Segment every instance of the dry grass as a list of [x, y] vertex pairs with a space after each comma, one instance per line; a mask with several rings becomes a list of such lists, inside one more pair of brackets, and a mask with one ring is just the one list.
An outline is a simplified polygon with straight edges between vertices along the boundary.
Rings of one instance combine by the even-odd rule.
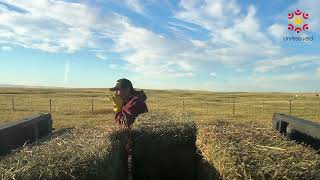
[[208, 126], [200, 129], [198, 134], [197, 145], [202, 152], [205, 159], [209, 161], [218, 171], [223, 178], [224, 179], [320, 179], [320, 157], [313, 149], [307, 148], [292, 141], [286, 139], [275, 132], [268, 128], [264, 128], [260, 125], [254, 122], [244, 124], [242, 123], [227, 122], [218, 121]]
[[[170, 113], [175, 112], [187, 112], [197, 121], [205, 122], [214, 119], [235, 119], [238, 121], [257, 121], [266, 126], [271, 126], [271, 117], [274, 112], [278, 112], [289, 113], [289, 99], [292, 99], [292, 114], [304, 118], [316, 121], [320, 121], [320, 98], [311, 93], [298, 93], [298, 98], [295, 93], [224, 93], [220, 92], [218, 93], [199, 91], [185, 91], [177, 90], [171, 91], [145, 90], [148, 97], [147, 101], [150, 112], [166, 112]], [[112, 117], [112, 112], [111, 103], [108, 97], [111, 93], [106, 89], [14, 89], [0, 88], [0, 122], [6, 122], [21, 118], [29, 114], [41, 112], [48, 112], [50, 99], [52, 100], [52, 109], [51, 113], [60, 117], [64, 122], [63, 127], [56, 123], [57, 128], [64, 127], [71, 117], [75, 116], [75, 118], [80, 119], [76, 124], [91, 125], [91, 123], [86, 123], [85, 119], [80, 116], [86, 114], [91, 117], [97, 119], [102, 117], [91, 112], [92, 99], [94, 103], [94, 111], [105, 111], [107, 116]], [[14, 99], [16, 112], [12, 112], [12, 99]], [[235, 97], [235, 113], [233, 116], [233, 103]], [[73, 126], [73, 122], [68, 125]], [[183, 109], [183, 100], [185, 105]]]
[[126, 142], [119, 136], [114, 136], [114, 127], [105, 128], [98, 128], [94, 129], [86, 128], [76, 128], [57, 134], [53, 137], [43, 140], [36, 145], [31, 144], [17, 150], [12, 154], [5, 156], [0, 159], [0, 179], [55, 179], [118, 179], [119, 169], [124, 168], [119, 159], [122, 155], [116, 155], [123, 152], [121, 143]]

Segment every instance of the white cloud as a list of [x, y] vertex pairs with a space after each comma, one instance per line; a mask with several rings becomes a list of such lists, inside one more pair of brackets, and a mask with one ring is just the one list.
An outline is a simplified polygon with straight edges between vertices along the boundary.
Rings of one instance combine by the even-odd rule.
[[197, 24], [207, 29], [212, 30], [218, 26], [216, 25], [223, 25], [229, 23], [232, 17], [238, 15], [241, 10], [237, 3], [233, 0], [220, 0], [212, 1], [192, 0], [180, 0], [180, 5], [184, 10], [176, 13], [175, 16], [176, 18]]
[[185, 61], [177, 61], [177, 65], [180, 66], [181, 69], [185, 71], [193, 71], [194, 69], [193, 65], [192, 64]]
[[216, 77], [217, 76], [215, 72], [211, 72], [210, 75], [214, 77]]
[[5, 3], [10, 4], [24, 10], [26, 12], [18, 12], [2, 6], [0, 8], [0, 22], [1, 26], [0, 35], [0, 43], [7, 43], [16, 44], [25, 47], [39, 49], [49, 52], [57, 52], [59, 51], [74, 52], [84, 47], [88, 47], [92, 46], [91, 38], [92, 34], [90, 30], [95, 25], [95, 20], [94, 11], [83, 4], [59, 1], [40, 0], [36, 3], [29, 1], [17, 0], [5, 1]]
[[[138, 26], [133, 22], [136, 20], [111, 12], [103, 12], [99, 14], [85, 4], [60, 1], [40, 0], [36, 3], [22, 0], [7, 0], [6, 3], [14, 5], [27, 11], [24, 13], [8, 10], [4, 5], [0, 6], [0, 43], [18, 45], [28, 48], [34, 48], [49, 52], [74, 52], [84, 48], [93, 48], [97, 58], [106, 59], [106, 49], [113, 53], [117, 53], [125, 65], [121, 67], [115, 64], [110, 64], [109, 69], [125, 69], [126, 73], [137, 72], [141, 76], [150, 79], [160, 79], [166, 82], [175, 78], [194, 77], [200, 69], [208, 68], [208, 64], [235, 66], [236, 72], [251, 71], [250, 63], [254, 63], [254, 72], [268, 72], [276, 68], [294, 65], [300, 63], [314, 62], [320, 59], [316, 56], [297, 56], [285, 57], [284, 49], [273, 42], [269, 35], [278, 36], [282, 33], [282, 26], [276, 23], [272, 25], [265, 31], [261, 28], [260, 19], [257, 18], [255, 5], [242, 9], [236, 0], [217, 0], [213, 1], [195, 0], [183, 0], [179, 3], [181, 8], [174, 11], [174, 19], [166, 25], [182, 32], [189, 31], [184, 36], [174, 37], [164, 34], [157, 33], [145, 27]], [[126, 5], [138, 13], [145, 14], [147, 8], [138, 0], [125, 0]], [[234, 86], [226, 81], [226, 87], [223, 83], [218, 85], [222, 87], [239, 88], [254, 87], [255, 84], [247, 83], [243, 85]], [[302, 75], [281, 76], [282, 81], [304, 79]], [[65, 82], [68, 82], [69, 70], [69, 64], [65, 64]], [[201, 38], [197, 39], [188, 33], [202, 33]], [[207, 72], [211, 77], [217, 77], [214, 72]], [[261, 89], [270, 87], [267, 85], [261, 85]], [[264, 79], [260, 82], [272, 83]], [[106, 39], [111, 42], [106, 45]], [[245, 66], [242, 70], [241, 65]]]
[[134, 11], [136, 11], [136, 12], [141, 14], [145, 14], [144, 10], [144, 6], [141, 4], [139, 0], [126, 0], [127, 5]]
[[206, 41], [194, 40], [190, 40], [195, 47], [202, 48], [206, 48], [207, 44], [207, 42]]
[[[118, 53], [131, 69], [139, 72], [150, 73], [158, 72], [169, 75], [175, 76], [175, 74], [193, 76], [197, 70], [211, 62], [220, 62], [233, 65], [242, 64], [258, 58], [262, 59], [271, 55], [278, 55], [282, 50], [272, 43], [265, 34], [260, 31], [260, 25], [258, 20], [255, 16], [255, 8], [251, 5], [246, 12], [242, 12], [235, 0], [218, 1], [181, 1], [180, 5], [184, 10], [176, 12], [175, 17], [181, 20], [201, 26], [209, 31], [209, 39], [205, 41], [194, 39], [190, 40], [169, 38], [144, 28], [136, 26], [126, 17], [110, 13], [98, 17], [93, 10], [84, 4], [56, 1], [42, 0], [37, 4], [20, 0], [15, 0], [10, 3], [29, 12], [24, 14], [2, 8], [0, 16], [5, 28], [1, 30], [0, 38], [8, 42], [14, 42], [25, 47], [36, 48], [50, 52], [57, 52], [61, 51], [74, 52], [82, 48], [93, 47], [99, 49], [105, 49], [104, 44], [98, 38], [110, 38], [113, 43], [112, 51]], [[138, 0], [128, 0], [127, 3], [138, 11], [143, 11], [143, 7]], [[189, 28], [185, 23], [170, 24], [172, 25]], [[95, 55], [101, 59], [105, 59], [102, 51]]]
[[96, 57], [102, 60], [106, 60], [107, 59], [106, 56], [100, 53], [98, 53], [97, 52]]
[[[26, 11], [26, 13], [17, 12], [0, 6], [0, 20], [2, 27], [0, 30], [0, 43], [9, 43], [22, 46], [28, 48], [34, 48], [49, 52], [68, 52], [72, 53], [83, 48], [92, 48], [97, 49], [96, 57], [102, 59], [106, 59], [103, 49], [106, 49], [106, 43], [101, 41], [109, 38], [112, 42], [112, 47], [107, 48], [113, 52], [118, 53], [127, 64], [128, 69], [132, 71], [137, 71], [145, 74], [164, 73], [168, 76], [180, 77], [181, 76], [193, 76], [193, 65], [189, 60], [181, 59], [178, 54], [193, 48], [182, 42], [177, 42], [162, 36], [144, 28], [135, 26], [128, 18], [114, 13], [96, 14], [94, 10], [90, 8], [85, 4], [57, 1], [41, 0], [36, 3], [19, 0], [5, 1], [5, 3], [13, 5]], [[144, 8], [138, 0], [128, 0], [127, 3], [135, 10], [142, 13]], [[66, 80], [69, 75], [65, 74]]]
[[181, 20], [201, 26], [209, 31], [209, 40], [206, 44], [206, 48], [202, 48], [202, 51], [198, 52], [198, 54], [205, 54], [205, 60], [222, 62], [222, 63], [230, 65], [237, 65], [246, 63], [258, 59], [262, 59], [271, 56], [281, 55], [283, 53], [281, 47], [273, 43], [266, 33], [262, 31], [259, 20], [256, 16], [256, 11], [253, 5], [248, 6], [247, 12], [241, 10], [239, 5], [235, 1], [231, 0], [224, 1], [220, 0], [214, 1], [202, 1], [198, 0], [194, 1], [188, 0], [180, 1], [180, 5], [183, 9], [182, 11], [178, 11], [175, 15], [176, 18]]
[[191, 42], [179, 41], [174, 40], [155, 33], [147, 29], [133, 25], [128, 19], [119, 15], [113, 15], [109, 22], [113, 29], [111, 30], [106, 27], [106, 24], [99, 24], [96, 26], [101, 26], [100, 29], [107, 29], [109, 30], [101, 33], [104, 36], [113, 40], [114, 45], [112, 51], [120, 54], [123, 60], [127, 62], [126, 66], [128, 70], [137, 72], [150, 77], [172, 77], [193, 76], [197, 66], [189, 59], [182, 56], [187, 51], [192, 51], [194, 46]]
[[[260, 25], [258, 20], [255, 16], [255, 8], [251, 5], [247, 14], [238, 14], [241, 12], [238, 5], [233, 1], [227, 2], [229, 9], [225, 9], [223, 14], [211, 14], [208, 12], [202, 12], [200, 8], [213, 8], [218, 4], [212, 5], [211, 3], [198, 5], [201, 6], [196, 8], [197, 4], [192, 1], [181, 1], [181, 5], [185, 10], [177, 13], [175, 17], [182, 20], [199, 25], [209, 30], [211, 35], [208, 41], [193, 40], [187, 41], [174, 41], [144, 28], [133, 26], [128, 19], [122, 18], [117, 24], [121, 24], [117, 35], [113, 37], [115, 44], [115, 50], [123, 55], [124, 60], [131, 64], [137, 72], [142, 72], [146, 74], [151, 74], [155, 76], [162, 76], [159, 74], [166, 74], [165, 76], [174, 76], [174, 74], [194, 76], [196, 70], [204, 66], [208, 63], [219, 62], [232, 65], [241, 64], [258, 59], [265, 59], [270, 56], [278, 56], [282, 53], [281, 48], [272, 43], [268, 36], [260, 30]], [[228, 22], [224, 22], [216, 17], [231, 20]], [[206, 16], [209, 16], [216, 20], [208, 19]], [[236, 20], [232, 21], [235, 17], [240, 17]], [[223, 4], [222, 0], [217, 2]], [[215, 27], [220, 27], [217, 31]], [[226, 26], [224, 29], [221, 25]], [[206, 7], [207, 5], [212, 7]]]
[[168, 24], [174, 27], [175, 27], [188, 30], [196, 32], [199, 31], [198, 29], [185, 24], [174, 22], [169, 22]]
[[296, 55], [294, 56], [284, 57], [276, 59], [269, 59], [257, 62], [255, 66], [255, 67], [254, 71], [259, 72], [268, 72], [275, 69], [280, 67], [284, 67], [293, 65], [297, 63], [303, 63], [318, 62], [320, 61], [320, 57], [318, 56], [312, 56], [300, 55]]
[[276, 23], [272, 25], [268, 28], [268, 32], [274, 37], [279, 39], [280, 37], [282, 40], [282, 37], [285, 33], [287, 28], [285, 28], [287, 27], [281, 24]]
[[1, 49], [3, 51], [12, 51], [12, 47], [6, 46], [2, 46]]

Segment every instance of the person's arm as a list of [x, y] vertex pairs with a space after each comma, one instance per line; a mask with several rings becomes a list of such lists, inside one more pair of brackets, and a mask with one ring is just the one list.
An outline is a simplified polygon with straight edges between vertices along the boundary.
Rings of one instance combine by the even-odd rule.
[[116, 95], [117, 94], [113, 94], [110, 96], [110, 100], [113, 104], [113, 109], [115, 113], [121, 112], [122, 107], [123, 105], [123, 101], [120, 96]]

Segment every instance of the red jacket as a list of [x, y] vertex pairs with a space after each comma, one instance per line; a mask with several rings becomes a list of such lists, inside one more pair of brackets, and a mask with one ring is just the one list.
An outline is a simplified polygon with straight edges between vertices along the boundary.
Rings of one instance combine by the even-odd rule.
[[147, 97], [145, 93], [141, 90], [142, 91], [135, 91], [128, 99], [124, 100], [124, 103], [120, 112], [116, 113], [115, 118], [116, 123], [123, 124], [127, 126], [127, 127], [131, 127], [131, 126], [134, 122], [137, 116], [140, 114], [148, 112], [148, 110], [145, 100], [146, 102]]

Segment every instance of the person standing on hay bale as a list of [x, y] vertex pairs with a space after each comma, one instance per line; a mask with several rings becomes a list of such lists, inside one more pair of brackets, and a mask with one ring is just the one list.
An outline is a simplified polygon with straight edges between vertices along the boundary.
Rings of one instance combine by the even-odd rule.
[[148, 112], [148, 109], [145, 101], [146, 101], [147, 97], [143, 90], [138, 91], [134, 89], [132, 84], [129, 79], [122, 78], [124, 79], [119, 79], [116, 84], [115, 87], [111, 88], [110, 87], [110, 91], [115, 91], [113, 92], [115, 93], [111, 94], [110, 99], [113, 104], [113, 106], [115, 114], [115, 122], [119, 125], [123, 125], [126, 127], [131, 129], [133, 123], [138, 115], [144, 113]]
[[109, 89], [115, 92], [111, 94], [110, 99], [113, 104], [115, 115], [115, 122], [119, 125], [126, 127], [128, 134], [128, 140], [125, 146], [125, 149], [127, 153], [128, 161], [128, 180], [133, 180], [132, 167], [132, 157], [133, 153], [132, 149], [133, 145], [131, 130], [132, 125], [138, 115], [144, 113], [148, 112], [148, 109], [145, 101], [146, 101], [147, 97], [143, 90], [137, 92], [133, 87], [132, 83], [127, 79], [124, 78], [117, 80], [115, 87]]

